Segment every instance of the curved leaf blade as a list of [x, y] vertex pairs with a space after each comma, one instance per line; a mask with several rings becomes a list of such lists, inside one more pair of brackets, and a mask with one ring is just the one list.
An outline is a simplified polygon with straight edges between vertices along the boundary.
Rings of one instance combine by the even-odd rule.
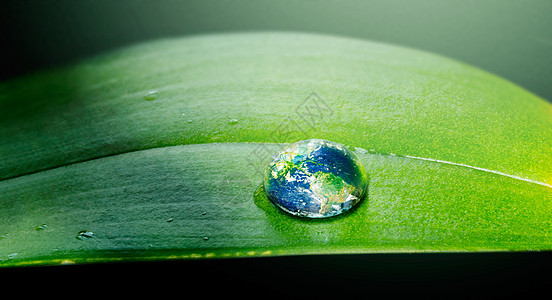
[[[551, 184], [552, 148], [552, 112], [548, 103], [523, 89], [493, 75], [446, 58], [415, 50], [352, 39], [302, 34], [258, 33], [216, 35], [166, 40], [143, 44], [93, 59], [57, 72], [46, 72], [0, 85], [0, 118], [0, 178], [10, 178], [54, 167], [120, 153], [173, 145], [224, 142], [290, 142], [314, 136], [376, 151], [437, 159], [495, 170]], [[306, 110], [316, 104], [309, 97], [313, 92], [320, 97], [328, 111]], [[158, 91], [157, 99], [150, 101], [143, 99], [150, 91]], [[292, 126], [287, 135], [277, 134], [283, 126]], [[239, 120], [238, 124], [229, 124], [232, 119]]]
[[[0, 255], [3, 265], [46, 264], [155, 259], [230, 257], [273, 255], [382, 252], [543, 250], [552, 247], [552, 194], [550, 188], [483, 171], [402, 157], [363, 153], [358, 153], [370, 175], [370, 185], [367, 197], [351, 212], [335, 218], [314, 220], [291, 217], [270, 204], [261, 187], [262, 179], [257, 171], [265, 166], [264, 161], [252, 162], [250, 156], [260, 144], [231, 143], [179, 146], [134, 152], [72, 165], [0, 182], [2, 225], [7, 237], [0, 241]], [[80, 231], [93, 232], [93, 237], [81, 240], [75, 238]], [[35, 230], [41, 223], [48, 226], [42, 230]]]
[[[485, 251], [550, 249], [552, 149], [552, 108], [548, 103], [515, 85], [476, 69], [435, 55], [387, 45], [342, 38], [298, 34], [262, 33], [206, 36], [159, 41], [124, 49], [62, 70], [48, 71], [0, 84], [0, 229], [0, 258], [4, 266], [15, 265], [150, 259], [197, 258], [324, 253], [352, 253], [406, 251]], [[329, 139], [356, 148], [370, 176], [370, 191], [360, 206], [346, 215], [326, 220], [302, 220], [283, 214], [270, 204], [260, 188], [262, 169], [279, 144], [305, 138]]]

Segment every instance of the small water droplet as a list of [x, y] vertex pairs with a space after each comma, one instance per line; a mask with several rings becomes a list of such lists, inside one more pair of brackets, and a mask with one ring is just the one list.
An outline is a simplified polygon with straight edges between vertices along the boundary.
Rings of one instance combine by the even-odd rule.
[[175, 219], [171, 218], [169, 218], [165, 221], [169, 223], [173, 221]]
[[157, 97], [159, 93], [158, 92], [158, 91], [153, 90], [155, 91], [151, 91], [147, 93], [144, 97], [144, 99], [148, 101], [155, 100]]
[[43, 230], [47, 228], [47, 225], [45, 224], [40, 224], [42, 225], [35, 226], [35, 230], [38, 231], [39, 231]]
[[209, 237], [205, 236], [203, 238], [204, 242], [205, 241], [209, 240]]
[[203, 212], [202, 215], [206, 215], [207, 213], [208, 212]]
[[8, 254], [7, 256], [8, 260], [9, 258], [10, 260], [15, 258], [18, 254], [19, 253], [10, 253], [12, 254]]
[[8, 238], [9, 234], [7, 233], [2, 234], [0, 235], [0, 239], [4, 239]]
[[77, 234], [76, 239], [80, 240], [84, 240], [89, 239], [94, 237], [94, 233], [90, 231], [84, 230], [82, 231], [81, 231]]
[[234, 125], [238, 123], [238, 119], [230, 119], [229, 122], [229, 124]]
[[363, 154], [367, 153], [369, 152], [365, 149], [360, 147], [354, 147], [354, 151], [358, 153]]
[[192, 123], [192, 120], [187, 120], [187, 123], [190, 123], [188, 124]]

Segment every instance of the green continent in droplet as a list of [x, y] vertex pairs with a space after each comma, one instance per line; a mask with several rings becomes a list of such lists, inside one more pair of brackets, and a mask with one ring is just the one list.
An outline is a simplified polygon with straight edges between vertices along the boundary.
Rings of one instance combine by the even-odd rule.
[[312, 191], [322, 202], [321, 204], [320, 213], [324, 213], [332, 210], [334, 205], [340, 205], [345, 202], [355, 200], [358, 198], [352, 195], [352, 194], [355, 189], [354, 186], [348, 184], [341, 178], [331, 173], [317, 172], [315, 174], [316, 179], [311, 183], [310, 187]]

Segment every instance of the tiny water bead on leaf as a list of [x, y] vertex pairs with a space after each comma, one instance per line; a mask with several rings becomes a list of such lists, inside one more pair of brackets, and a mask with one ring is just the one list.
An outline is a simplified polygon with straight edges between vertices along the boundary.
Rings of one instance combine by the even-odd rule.
[[264, 179], [264, 187], [268, 197], [276, 206], [289, 213], [298, 216], [312, 218], [323, 218], [338, 215], [350, 209], [360, 201], [367, 190], [368, 184], [368, 176], [358, 157], [344, 146], [334, 142], [317, 139], [311, 139], [293, 143], [275, 155], [274, 159], [266, 169]]
[[94, 233], [90, 231], [84, 230], [82, 230], [77, 234], [76, 239], [81, 240], [86, 240], [94, 237]]
[[38, 231], [39, 231], [43, 230], [47, 228], [47, 225], [45, 224], [40, 224], [42, 225], [35, 226], [35, 230]]
[[159, 93], [158, 91], [154, 90], [153, 91], [149, 91], [144, 97], [144, 100], [151, 101], [156, 99]]

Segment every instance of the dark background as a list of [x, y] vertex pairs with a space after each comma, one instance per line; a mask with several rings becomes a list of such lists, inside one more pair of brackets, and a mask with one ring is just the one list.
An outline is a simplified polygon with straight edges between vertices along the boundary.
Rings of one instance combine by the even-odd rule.
[[317, 255], [282, 257], [160, 261], [154, 262], [71, 265], [43, 267], [23, 267], [8, 269], [0, 269], [0, 279], [4, 290], [24, 291], [16, 286], [25, 287], [27, 291], [38, 291], [42, 299], [49, 291], [55, 296], [68, 294], [74, 297], [98, 295], [105, 299], [120, 293], [126, 296], [142, 295], [147, 298], [164, 299], [166, 294], [175, 297], [193, 299], [230, 299], [234, 296], [256, 299], [352, 299], [385, 299], [403, 297], [407, 299], [524, 299], [538, 295], [546, 297], [549, 293], [551, 261], [549, 252], [533, 253], [450, 253]]
[[3, 0], [0, 5], [1, 34], [3, 55], [0, 61], [0, 80], [43, 68], [73, 62], [85, 57], [134, 43], [160, 38], [214, 32], [269, 30], [315, 32], [367, 39], [417, 48], [450, 57], [484, 69], [508, 79], [547, 99], [552, 101], [552, 0], [370, 0], [327, 0], [323, 1], [303, 0], [198, 0], [190, 1], [154, 0]]
[[[0, 82], [42, 69], [66, 65], [94, 55], [135, 43], [161, 38], [215, 32], [270, 30], [314, 32], [368, 39], [420, 49], [450, 57], [481, 68], [513, 81], [547, 100], [552, 100], [552, 1], [485, 1], [405, 0], [385, 1], [239, 0], [214, 1], [128, 0], [20, 0], [0, 2], [0, 33], [2, 54], [0, 58]], [[42, 279], [48, 277], [71, 279], [81, 285], [85, 294], [96, 286], [89, 281], [107, 279], [123, 283], [125, 278], [135, 284], [157, 278], [183, 290], [184, 294], [196, 291], [202, 295], [225, 292], [217, 287], [222, 283], [250, 293], [257, 287], [261, 287], [265, 296], [289, 292], [304, 294], [350, 290], [369, 296], [372, 290], [387, 290], [388, 294], [407, 294], [412, 291], [428, 289], [428, 296], [441, 298], [446, 294], [435, 294], [435, 290], [448, 289], [448, 294], [480, 288], [490, 288], [496, 296], [532, 288], [548, 281], [547, 271], [552, 265], [549, 252], [537, 253], [333, 255], [219, 260], [154, 262], [23, 268], [0, 270], [5, 277]]]

